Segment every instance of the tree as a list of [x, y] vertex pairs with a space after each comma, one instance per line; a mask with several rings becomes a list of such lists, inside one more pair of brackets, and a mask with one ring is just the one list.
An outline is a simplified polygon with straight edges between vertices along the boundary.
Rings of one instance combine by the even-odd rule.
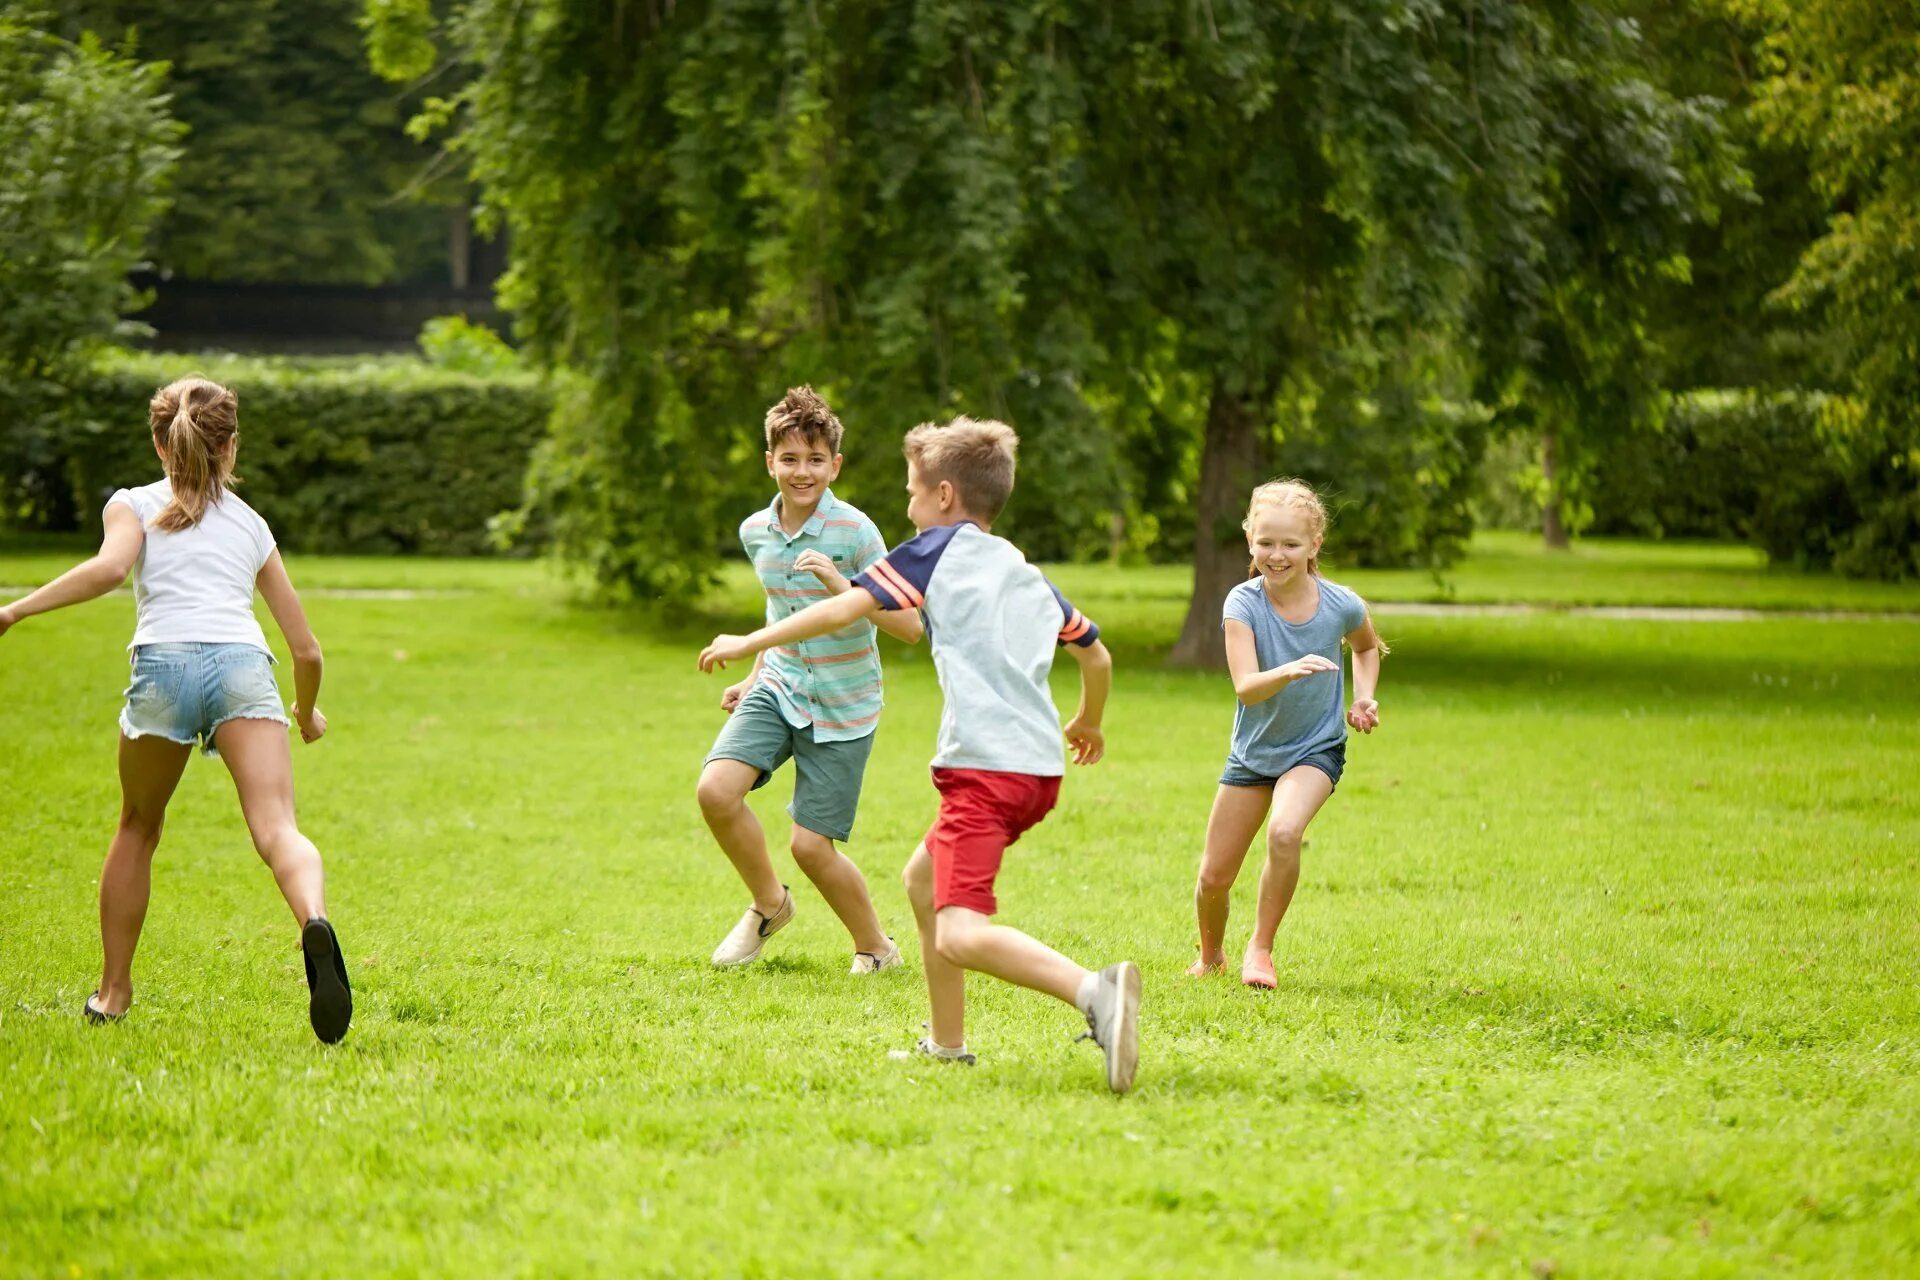
[[[725, 477], [745, 471], [759, 410], [787, 380], [823, 382], [856, 429], [972, 410], [1006, 415], [1022, 430], [1029, 461], [1011, 518], [1073, 528], [1131, 506], [1129, 445], [1158, 423], [1193, 431], [1195, 593], [1175, 658], [1218, 662], [1218, 602], [1245, 567], [1236, 524], [1247, 492], [1272, 463], [1278, 431], [1308, 432], [1297, 406], [1342, 398], [1352, 420], [1394, 414], [1379, 438], [1453, 432], [1470, 450], [1479, 419], [1422, 409], [1441, 390], [1465, 394], [1477, 372], [1510, 409], [1531, 394], [1542, 348], [1580, 298], [1563, 292], [1551, 232], [1577, 215], [1613, 294], [1651, 276], [1672, 251], [1641, 225], [1669, 214], [1626, 206], [1604, 180], [1581, 186], [1567, 158], [1581, 153], [1542, 116], [1566, 110], [1644, 169], [1674, 168], [1691, 135], [1659, 136], [1677, 110], [1650, 88], [1636, 94], [1604, 20], [1563, 18], [1565, 6], [1377, 0], [1285, 7], [1235, 0], [1103, 6], [1059, 0], [988, 6], [941, 0], [902, 5], [754, 0], [663, 7], [471, 0], [446, 30], [474, 77], [456, 100], [439, 105], [494, 217], [512, 225], [514, 254], [503, 297], [537, 355], [588, 375], [534, 468], [530, 510], [601, 577], [651, 595], [691, 592], [712, 564]], [[425, 65], [426, 0], [380, 0], [367, 12], [375, 53], [412, 72]], [[1467, 329], [1506, 302], [1517, 309], [1483, 345]], [[897, 471], [889, 451], [866, 451], [856, 481]]]
[[[143, 56], [170, 64], [174, 115], [190, 129], [176, 179], [177, 200], [156, 232], [152, 256], [160, 269], [199, 280], [378, 284], [445, 273], [450, 203], [462, 203], [465, 195], [435, 186], [434, 153], [405, 136], [410, 104], [367, 67], [355, 22], [359, 0], [72, 0], [60, 7], [62, 32], [72, 38], [89, 29], [115, 39], [125, 33]], [[430, 188], [431, 204], [410, 197]]]
[[1835, 406], [1836, 447], [1847, 456], [1863, 520], [1834, 554], [1835, 565], [1850, 572], [1892, 577], [1920, 577], [1920, 164], [1920, 6], [1860, 0], [1834, 0], [1798, 7], [1770, 0], [1731, 0], [1729, 7], [1767, 32], [1758, 50], [1764, 80], [1756, 93], [1755, 114], [1766, 134], [1807, 149], [1815, 189], [1828, 206], [1827, 225], [1777, 296], [1785, 304], [1821, 324], [1833, 342], [1834, 377], [1854, 392], [1855, 404]]
[[0, 11], [0, 151], [8, 160], [0, 169], [0, 522], [62, 526], [72, 518], [70, 489], [57, 473], [56, 435], [86, 425], [64, 422], [57, 412], [65, 386], [102, 344], [128, 330], [121, 318], [138, 301], [127, 275], [142, 263], [149, 232], [164, 210], [180, 130], [168, 115], [162, 67], [121, 56], [90, 36], [71, 43], [48, 33], [43, 12], [10, 4]]

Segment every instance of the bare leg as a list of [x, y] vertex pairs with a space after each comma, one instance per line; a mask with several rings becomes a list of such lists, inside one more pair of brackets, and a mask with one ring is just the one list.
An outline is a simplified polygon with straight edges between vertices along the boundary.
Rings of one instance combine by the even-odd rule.
[[154, 736], [119, 738], [118, 767], [124, 802], [100, 879], [99, 910], [103, 950], [103, 969], [95, 1005], [106, 1014], [124, 1013], [132, 1001], [131, 967], [150, 900], [151, 864], [162, 830], [166, 809], [190, 755], [191, 747]]
[[759, 775], [759, 769], [742, 761], [718, 759], [706, 763], [697, 786], [697, 796], [705, 821], [752, 896], [754, 909], [769, 917], [778, 913], [785, 902], [785, 891], [774, 872], [767, 850], [763, 827], [744, 800]]
[[1200, 961], [1188, 972], [1196, 977], [1225, 965], [1224, 940], [1230, 908], [1230, 893], [1254, 837], [1267, 814], [1273, 791], [1267, 787], [1222, 785], [1218, 788], [1206, 830], [1205, 846], [1194, 892], [1201, 951]]
[[317, 849], [298, 828], [295, 818], [291, 754], [287, 728], [276, 721], [244, 718], [226, 721], [215, 732], [215, 743], [233, 779], [255, 848], [272, 873], [298, 925], [325, 915], [323, 866]]
[[1052, 996], [1073, 1005], [1088, 970], [1017, 929], [993, 924], [988, 916], [958, 905], [939, 909], [936, 925], [938, 955], [949, 964], [993, 976]]
[[1268, 855], [1260, 881], [1255, 930], [1249, 944], [1249, 952], [1270, 955], [1275, 935], [1288, 908], [1298, 883], [1302, 840], [1307, 826], [1332, 793], [1333, 785], [1325, 773], [1311, 766], [1297, 766], [1278, 780], [1274, 790], [1271, 820], [1268, 826]]
[[791, 850], [797, 864], [815, 886], [852, 936], [856, 952], [879, 955], [887, 950], [888, 941], [872, 903], [864, 877], [857, 866], [841, 852], [828, 837], [796, 824], [791, 832]]
[[934, 1044], [948, 1048], [958, 1048], [964, 1044], [964, 970], [942, 957], [938, 947], [938, 928], [934, 906], [933, 864], [928, 851], [923, 843], [915, 851], [905, 868], [902, 879], [914, 912], [921, 943], [922, 959], [930, 1000], [930, 1027]]

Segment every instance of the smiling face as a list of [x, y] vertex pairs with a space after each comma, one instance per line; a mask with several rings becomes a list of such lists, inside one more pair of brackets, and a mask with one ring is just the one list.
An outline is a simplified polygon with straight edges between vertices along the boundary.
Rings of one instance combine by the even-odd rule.
[[1297, 583], [1307, 575], [1320, 550], [1322, 539], [1316, 532], [1311, 514], [1303, 509], [1291, 506], [1263, 506], [1253, 514], [1247, 536], [1249, 551], [1256, 569], [1271, 587], [1278, 589]]
[[766, 464], [780, 491], [784, 513], [790, 516], [812, 511], [819, 503], [827, 488], [838, 476], [842, 463], [841, 455], [829, 452], [829, 447], [823, 442], [809, 441], [798, 431], [783, 435], [766, 454]]

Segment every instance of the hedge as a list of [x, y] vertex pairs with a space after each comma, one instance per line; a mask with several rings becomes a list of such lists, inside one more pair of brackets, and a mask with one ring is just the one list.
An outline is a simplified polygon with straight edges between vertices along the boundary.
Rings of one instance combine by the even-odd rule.
[[476, 376], [401, 357], [339, 359], [182, 356], [119, 351], [98, 364], [83, 384], [68, 388], [58, 412], [58, 471], [72, 492], [80, 528], [97, 532], [104, 500], [117, 488], [151, 482], [162, 475], [146, 424], [147, 404], [157, 385], [194, 372], [231, 386], [238, 396], [241, 438], [237, 467], [240, 494], [264, 516], [287, 548], [306, 552], [468, 554], [486, 553], [488, 520], [520, 503], [529, 452], [545, 430], [553, 395], [535, 376], [518, 372]]
[[1590, 490], [1595, 516], [1592, 532], [1741, 540], [1763, 549], [1772, 562], [1836, 570], [1847, 575], [1897, 580], [1920, 576], [1920, 460], [1886, 426], [1866, 419], [1858, 403], [1841, 397], [1796, 392], [1702, 391], [1676, 398], [1661, 433], [1624, 440], [1598, 462]]

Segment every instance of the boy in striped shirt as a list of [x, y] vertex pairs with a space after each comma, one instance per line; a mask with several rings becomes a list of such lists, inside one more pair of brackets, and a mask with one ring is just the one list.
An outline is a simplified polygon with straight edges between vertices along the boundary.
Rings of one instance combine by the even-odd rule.
[[[753, 898], [748, 910], [711, 956], [715, 967], [747, 965], [759, 957], [767, 939], [793, 919], [794, 901], [773, 870], [763, 829], [744, 799], [790, 757], [795, 770], [790, 847], [796, 862], [848, 930], [855, 946], [852, 974], [870, 974], [902, 963], [900, 951], [880, 925], [861, 871], [835, 847], [849, 838], [883, 699], [874, 623], [863, 618], [833, 632], [763, 652], [746, 678], [724, 691], [720, 707], [730, 715], [708, 756], [696, 791], [704, 818]], [[765, 416], [766, 465], [779, 490], [770, 505], [742, 522], [739, 536], [766, 592], [768, 625], [850, 589], [850, 578], [886, 554], [884, 541], [868, 516], [834, 496], [828, 486], [840, 474], [842, 425], [821, 396], [805, 386], [790, 390]], [[878, 627], [910, 644], [919, 641], [923, 620], [910, 610], [878, 619]]]

